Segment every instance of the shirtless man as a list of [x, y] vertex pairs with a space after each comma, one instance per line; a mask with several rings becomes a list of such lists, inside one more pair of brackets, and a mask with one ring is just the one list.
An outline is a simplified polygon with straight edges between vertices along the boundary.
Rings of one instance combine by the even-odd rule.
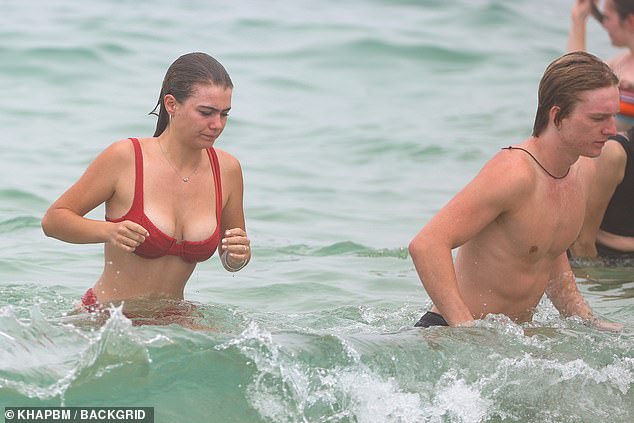
[[[520, 144], [503, 149], [488, 162], [474, 179], [432, 218], [410, 243], [409, 250], [418, 273], [434, 305], [432, 311], [424, 315], [416, 325], [424, 327], [435, 325], [468, 326], [489, 314], [504, 314], [517, 323], [530, 321], [544, 292], [563, 316], [575, 315], [600, 328], [618, 330], [622, 325], [597, 320], [579, 292], [566, 255], [566, 250], [577, 237], [583, 223], [586, 193], [575, 164], [580, 156], [594, 157], [599, 155], [608, 137], [616, 133], [615, 116], [619, 110], [618, 79], [607, 65], [594, 56], [581, 51], [563, 55], [549, 65], [540, 81], [538, 105], [532, 136]], [[459, 248], [454, 265], [451, 249]]]

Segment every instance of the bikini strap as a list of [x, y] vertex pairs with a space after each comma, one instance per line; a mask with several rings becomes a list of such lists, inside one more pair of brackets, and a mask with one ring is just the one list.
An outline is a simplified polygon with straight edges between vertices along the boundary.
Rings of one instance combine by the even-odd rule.
[[139, 207], [143, 210], [143, 205], [144, 201], [143, 194], [143, 160], [142, 151], [139, 140], [136, 138], [129, 138], [133, 144], [135, 156], [135, 188], [133, 201], [132, 205], [132, 209]]
[[213, 147], [207, 149], [207, 152], [211, 161], [214, 180], [216, 199], [216, 211], [217, 225], [220, 226], [222, 213], [222, 189], [219, 163], [217, 155]]

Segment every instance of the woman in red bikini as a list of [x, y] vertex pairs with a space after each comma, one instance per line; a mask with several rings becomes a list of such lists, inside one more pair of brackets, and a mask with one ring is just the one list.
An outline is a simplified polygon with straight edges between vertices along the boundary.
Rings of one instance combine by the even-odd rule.
[[[234, 156], [213, 147], [225, 126], [230, 108], [233, 84], [224, 67], [216, 60], [204, 53], [190, 53], [180, 57], [169, 68], [164, 79], [157, 107], [159, 111], [156, 131], [153, 137], [118, 141], [107, 148], [91, 163], [81, 178], [49, 208], [42, 220], [42, 226], [46, 235], [71, 243], [104, 243], [105, 264], [103, 274], [81, 300], [87, 310], [97, 310], [101, 304], [119, 303], [124, 300], [138, 298], [183, 300], [184, 288], [197, 263], [209, 259], [218, 248], [224, 268], [233, 272], [242, 269], [251, 259], [250, 241], [246, 235], [243, 206], [243, 180], [240, 164]], [[84, 215], [105, 202], [106, 221], [87, 219]]]

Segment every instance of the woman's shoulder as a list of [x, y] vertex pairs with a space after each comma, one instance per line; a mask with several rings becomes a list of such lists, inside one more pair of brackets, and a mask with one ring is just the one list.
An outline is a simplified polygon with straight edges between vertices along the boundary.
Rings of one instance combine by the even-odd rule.
[[625, 52], [618, 54], [610, 59], [606, 62], [612, 69], [614, 71], [618, 74], [622, 71], [623, 71], [622, 67], [624, 61], [632, 57], [632, 53], [629, 51], [625, 51]]
[[109, 166], [114, 166], [119, 167], [133, 161], [134, 159], [134, 148], [130, 139], [122, 139], [112, 143], [108, 146], [99, 154], [95, 160], [95, 162], [105, 162]]
[[239, 161], [236, 157], [229, 153], [221, 149], [213, 147], [218, 159], [220, 167], [223, 171], [232, 172], [241, 172], [241, 166]]
[[123, 139], [112, 142], [103, 152], [104, 153], [111, 155], [125, 156], [133, 152], [133, 144], [129, 138], [127, 139]]
[[620, 168], [624, 168], [628, 158], [627, 147], [631, 142], [624, 135], [624, 138], [620, 140], [613, 138], [608, 139], [603, 148], [601, 154], [598, 158], [604, 162], [609, 163], [609, 166]]

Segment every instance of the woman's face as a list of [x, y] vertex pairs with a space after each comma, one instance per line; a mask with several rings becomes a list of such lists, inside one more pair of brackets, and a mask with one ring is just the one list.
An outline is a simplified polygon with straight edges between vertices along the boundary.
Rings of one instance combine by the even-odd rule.
[[604, 16], [602, 24], [607, 31], [612, 43], [615, 47], [622, 47], [626, 45], [625, 41], [626, 39], [626, 31], [615, 7], [613, 0], [606, 0], [603, 14]]
[[195, 85], [191, 96], [181, 103], [175, 102], [171, 125], [176, 133], [185, 138], [190, 139], [195, 143], [196, 147], [210, 148], [224, 129], [231, 106], [232, 89], [210, 84]]

